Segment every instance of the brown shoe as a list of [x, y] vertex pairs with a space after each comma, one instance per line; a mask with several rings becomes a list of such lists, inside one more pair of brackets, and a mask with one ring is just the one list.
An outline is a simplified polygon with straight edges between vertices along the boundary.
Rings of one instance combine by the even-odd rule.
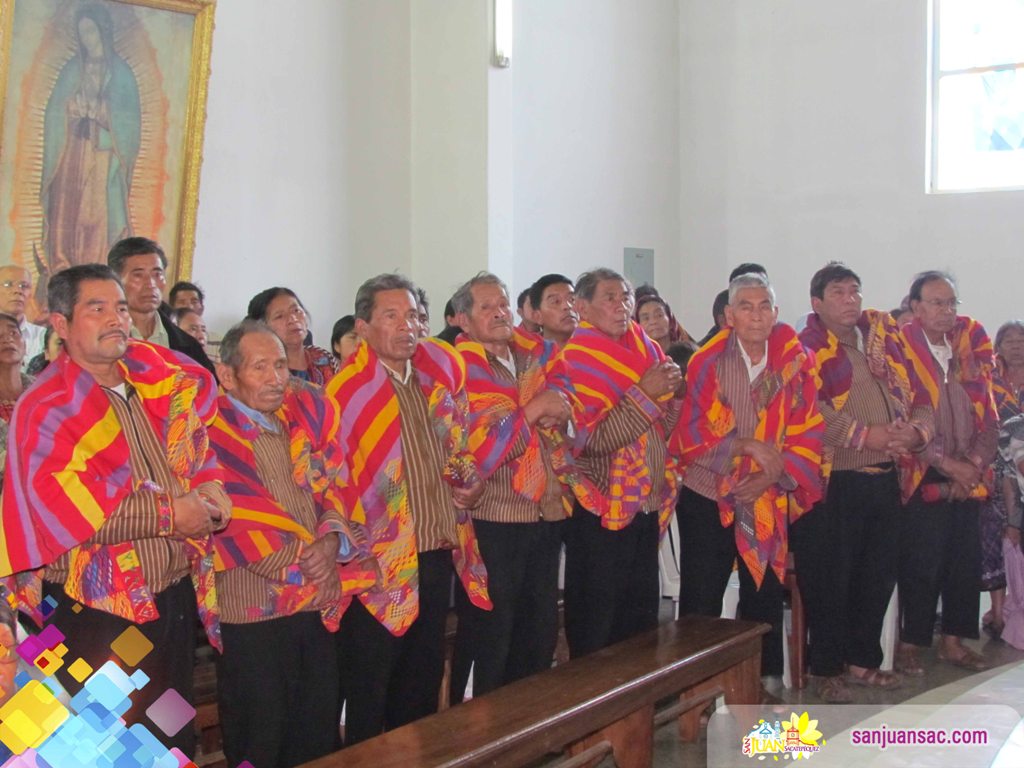
[[937, 654], [939, 659], [951, 665], [972, 671], [977, 672], [988, 670], [990, 666], [983, 657], [971, 650], [965, 647], [960, 647], [961, 653], [954, 657], [948, 656], [940, 649]]
[[853, 698], [852, 694], [847, 685], [843, 675], [836, 675], [823, 679], [818, 688], [818, 693], [825, 704], [843, 704], [851, 702]]
[[882, 690], [890, 690], [899, 687], [902, 682], [899, 675], [883, 671], [877, 668], [872, 668], [856, 674], [852, 669], [848, 670], [845, 678], [845, 682], [851, 685], [861, 686], [874, 688]]
[[900, 649], [897, 653], [894, 667], [899, 672], [908, 677], [924, 677], [925, 671], [920, 661], [916, 648], [905, 648]]

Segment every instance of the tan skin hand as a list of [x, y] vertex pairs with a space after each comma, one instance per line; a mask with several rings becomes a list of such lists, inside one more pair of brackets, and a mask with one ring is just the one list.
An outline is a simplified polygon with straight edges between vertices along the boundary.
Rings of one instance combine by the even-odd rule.
[[567, 397], [559, 391], [548, 389], [538, 394], [523, 407], [523, 415], [529, 425], [539, 424], [543, 427], [550, 428], [567, 423], [571, 415], [571, 407]]
[[733, 489], [733, 494], [739, 501], [749, 504], [754, 502], [763, 495], [766, 490], [775, 482], [764, 472], [759, 471], [752, 473], [739, 482]]
[[950, 458], [946, 457], [942, 462], [939, 468], [941, 472], [954, 481], [954, 484], [958, 484], [965, 487], [968, 492], [980, 483], [982, 475], [981, 471], [976, 465], [969, 461]]
[[476, 475], [470, 484], [460, 488], [452, 488], [452, 497], [456, 508], [465, 510], [474, 509], [478, 503], [484, 489], [483, 481]]
[[327, 576], [336, 572], [337, 555], [339, 546], [339, 534], [331, 532], [324, 535], [305, 547], [299, 558], [299, 565], [304, 576], [309, 580], [319, 582]]
[[758, 464], [762, 472], [767, 476], [771, 483], [777, 482], [784, 470], [784, 463], [781, 453], [775, 448], [761, 441], [751, 438], [740, 438], [734, 442], [734, 451], [735, 455], [749, 456]]
[[676, 392], [680, 387], [683, 381], [683, 375], [678, 365], [669, 359], [651, 366], [643, 375], [638, 382], [639, 388], [649, 397], [653, 400], [657, 400], [667, 394]]
[[887, 426], [889, 438], [888, 451], [896, 455], [906, 455], [921, 449], [924, 442], [920, 432], [911, 424], [898, 419]]
[[209, 504], [194, 490], [186, 494], [172, 499], [173, 514], [174, 536], [180, 538], [202, 538], [208, 535], [213, 527]]

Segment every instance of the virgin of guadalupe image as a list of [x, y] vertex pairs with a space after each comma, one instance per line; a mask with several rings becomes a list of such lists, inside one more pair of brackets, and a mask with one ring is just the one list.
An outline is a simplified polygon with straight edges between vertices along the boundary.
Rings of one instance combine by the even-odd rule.
[[84, 5], [74, 16], [77, 52], [62, 68], [47, 101], [44, 119], [43, 167], [40, 200], [44, 218], [43, 241], [48, 274], [75, 264], [104, 262], [109, 245], [132, 234], [129, 199], [133, 167], [139, 152], [141, 137], [141, 108], [138, 83], [130, 66], [117, 53], [114, 46], [113, 24], [108, 10], [99, 5]]

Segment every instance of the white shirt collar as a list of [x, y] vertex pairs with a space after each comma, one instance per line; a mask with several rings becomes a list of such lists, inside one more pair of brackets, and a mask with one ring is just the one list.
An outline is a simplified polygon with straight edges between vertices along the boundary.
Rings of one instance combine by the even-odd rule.
[[953, 354], [953, 352], [948, 340], [943, 335], [942, 343], [938, 345], [933, 344], [927, 336], [925, 337], [933, 357], [942, 369], [945, 377], [948, 377], [950, 364]]
[[737, 346], [748, 371], [749, 380], [752, 382], [764, 371], [767, 365], [767, 340], [764, 345], [764, 351], [761, 360], [758, 364], [753, 364], [742, 343], [737, 338]]
[[412, 373], [412, 369], [411, 360], [405, 360], [405, 366], [404, 373], [400, 374], [381, 362], [382, 364], [389, 375], [398, 382], [404, 385], [408, 384], [410, 378]]

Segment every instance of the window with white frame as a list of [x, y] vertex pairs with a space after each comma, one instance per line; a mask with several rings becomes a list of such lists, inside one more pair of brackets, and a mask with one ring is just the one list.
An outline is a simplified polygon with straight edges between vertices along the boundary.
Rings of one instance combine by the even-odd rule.
[[931, 74], [929, 94], [929, 150], [930, 162], [928, 190], [934, 192], [1024, 188], [1024, 0], [931, 0]]

